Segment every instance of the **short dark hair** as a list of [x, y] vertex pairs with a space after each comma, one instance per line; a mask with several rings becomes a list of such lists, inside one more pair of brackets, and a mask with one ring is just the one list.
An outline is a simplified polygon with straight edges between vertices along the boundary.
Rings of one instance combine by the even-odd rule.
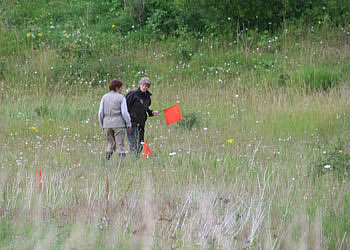
[[117, 79], [113, 79], [109, 84], [109, 89], [112, 90], [116, 90], [118, 87], [118, 89], [122, 87], [123, 83], [121, 80]]

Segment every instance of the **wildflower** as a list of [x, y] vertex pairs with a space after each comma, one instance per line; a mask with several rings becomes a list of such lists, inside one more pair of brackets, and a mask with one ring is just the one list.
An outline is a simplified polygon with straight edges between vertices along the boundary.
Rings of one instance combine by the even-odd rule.
[[37, 127], [36, 126], [32, 126], [32, 128], [31, 129], [35, 131], [37, 130]]
[[29, 38], [31, 35], [31, 33], [27, 33], [26, 36]]
[[232, 144], [233, 143], [233, 139], [231, 138], [227, 140], [227, 142]]
[[113, 24], [112, 27], [113, 28], [117, 27]]
[[42, 33], [38, 33], [38, 37], [42, 37], [44, 35]]
[[176, 152], [173, 152], [169, 153], [169, 156], [172, 156], [176, 155]]
[[323, 167], [326, 169], [332, 168], [331, 167], [331, 165], [328, 164]]
[[63, 34], [66, 34], [68, 32], [65, 30], [63, 30]]

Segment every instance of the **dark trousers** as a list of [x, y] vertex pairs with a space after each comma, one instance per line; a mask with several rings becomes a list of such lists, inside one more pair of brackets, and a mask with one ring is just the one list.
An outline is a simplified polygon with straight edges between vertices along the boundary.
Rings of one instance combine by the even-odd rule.
[[139, 126], [135, 127], [133, 126], [131, 130], [132, 131], [127, 130], [128, 132], [127, 133], [130, 146], [130, 151], [133, 152], [139, 153], [142, 152], [143, 148], [144, 140], [144, 128]]

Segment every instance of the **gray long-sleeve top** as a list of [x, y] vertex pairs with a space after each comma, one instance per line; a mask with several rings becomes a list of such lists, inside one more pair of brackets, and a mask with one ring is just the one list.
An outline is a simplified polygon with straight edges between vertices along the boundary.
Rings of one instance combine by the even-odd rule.
[[100, 126], [103, 128], [114, 128], [131, 127], [131, 121], [130, 116], [128, 111], [125, 97], [121, 94], [115, 91], [111, 91], [102, 97], [98, 114]]

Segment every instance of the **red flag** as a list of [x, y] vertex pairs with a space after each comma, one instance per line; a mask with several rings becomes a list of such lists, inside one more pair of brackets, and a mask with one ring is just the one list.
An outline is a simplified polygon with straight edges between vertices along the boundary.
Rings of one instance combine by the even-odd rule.
[[180, 110], [180, 106], [181, 105], [177, 104], [164, 110], [164, 114], [166, 121], [167, 125], [169, 125], [176, 122], [180, 121], [182, 119]]
[[147, 140], [145, 140], [143, 151], [143, 158], [148, 158], [148, 156], [152, 155], [152, 153], [147, 143]]
[[41, 169], [40, 169], [38, 177], [38, 187], [41, 188], [42, 187], [41, 176], [42, 172]]

